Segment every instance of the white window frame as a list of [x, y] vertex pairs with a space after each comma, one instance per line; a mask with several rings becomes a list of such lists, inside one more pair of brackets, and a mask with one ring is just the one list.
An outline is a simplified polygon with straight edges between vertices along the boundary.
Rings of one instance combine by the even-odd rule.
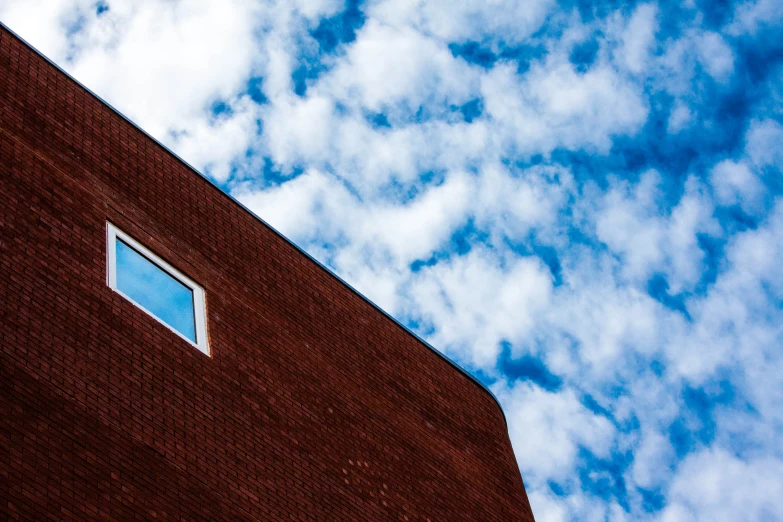
[[[107, 283], [109, 287], [162, 324], [170, 330], [205, 354], [210, 356], [206, 327], [205, 293], [202, 287], [169, 264], [130, 236], [107, 221]], [[124, 293], [117, 286], [116, 259], [116, 242], [118, 238], [138, 252], [163, 271], [193, 291], [194, 316], [196, 341], [195, 343]]]

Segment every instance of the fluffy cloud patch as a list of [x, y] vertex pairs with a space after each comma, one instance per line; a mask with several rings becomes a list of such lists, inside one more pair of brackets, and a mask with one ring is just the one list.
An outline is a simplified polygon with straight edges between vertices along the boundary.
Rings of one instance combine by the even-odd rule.
[[783, 461], [776, 459], [765, 460], [759, 459], [741, 460], [721, 449], [717, 448], [692, 455], [684, 462], [671, 487], [670, 494], [673, 500], [659, 519], [663, 522], [685, 520], [725, 522], [741, 520], [773, 520], [783, 517], [783, 506], [776, 500], [783, 492]]
[[717, 199], [721, 204], [728, 205], [738, 204], [748, 211], [753, 211], [758, 204], [764, 189], [761, 183], [746, 164], [725, 160], [714, 167], [711, 173], [711, 180]]
[[555, 393], [545, 391], [531, 384], [518, 383], [510, 387], [497, 386], [493, 389], [514, 421], [509, 426], [510, 436], [515, 442], [515, 453], [523, 470], [529, 470], [529, 476], [534, 481], [544, 478], [560, 481], [570, 479], [569, 475], [578, 457], [580, 446], [605, 457], [611, 449], [615, 429], [607, 419], [593, 413], [582, 405], [572, 390]]
[[780, 167], [783, 163], [783, 155], [778, 145], [783, 139], [783, 127], [779, 122], [769, 119], [767, 120], [756, 120], [752, 121], [746, 137], [746, 150], [753, 163], [759, 166], [774, 165]]
[[542, 153], [548, 154], [558, 147], [607, 151], [614, 135], [631, 134], [638, 130], [646, 118], [647, 108], [637, 85], [630, 83], [608, 66], [593, 68], [583, 74], [578, 73], [570, 63], [554, 58], [544, 63], [534, 65], [526, 75], [519, 77], [510, 66], [498, 66], [482, 80], [482, 91], [488, 113], [497, 123], [506, 147], [528, 154]]
[[641, 4], [635, 10], [621, 36], [621, 45], [618, 54], [618, 59], [626, 69], [634, 73], [642, 73], [649, 63], [649, 55], [655, 42], [655, 34], [658, 28], [657, 18], [658, 10], [654, 4]]
[[409, 28], [395, 28], [371, 20], [361, 30], [355, 43], [348, 50], [344, 59], [325, 82], [325, 88], [348, 103], [358, 103], [373, 112], [403, 102], [412, 113], [425, 103], [460, 103], [468, 100], [471, 84], [465, 81], [472, 74], [466, 66], [452, 57], [446, 46]]
[[523, 41], [541, 25], [554, 5], [551, 0], [537, 0], [521, 3], [510, 0], [460, 0], [453, 2], [442, 0], [433, 1], [413, 0], [395, 1], [385, 0], [374, 3], [370, 8], [370, 13], [377, 18], [399, 26], [411, 26], [425, 34], [431, 34], [445, 41], [482, 40], [488, 36], [511, 43]]
[[675, 292], [698, 282], [701, 272], [704, 253], [698, 245], [697, 233], [716, 231], [716, 224], [712, 218], [712, 203], [695, 179], [689, 180], [685, 187], [685, 192], [678, 204], [671, 209], [669, 215], [661, 215], [662, 196], [660, 188], [661, 177], [656, 171], [648, 171], [633, 188], [623, 183], [608, 192], [599, 206], [596, 222], [596, 233], [598, 238], [622, 258], [622, 271], [628, 278], [645, 281], [657, 272], [669, 275], [669, 284]]
[[506, 264], [494, 254], [481, 248], [467, 254], [422, 270], [415, 279], [412, 293], [419, 313], [433, 326], [432, 342], [479, 367], [486, 367], [494, 363], [499, 352], [501, 341], [522, 342], [535, 326], [538, 314], [547, 306], [551, 296], [551, 277], [536, 258], [511, 258]]

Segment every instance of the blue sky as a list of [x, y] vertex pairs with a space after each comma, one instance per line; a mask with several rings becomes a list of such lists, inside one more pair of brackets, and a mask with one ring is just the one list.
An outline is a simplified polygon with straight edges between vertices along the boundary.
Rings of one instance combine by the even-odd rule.
[[112, 0], [2, 0], [1, 20], [258, 214], [492, 388], [504, 406], [515, 450], [538, 521], [758, 521], [783, 519], [783, 312], [783, 148], [783, 12], [774, 0], [664, 3], [375, 0], [371, 1]]
[[116, 240], [116, 281], [117, 289], [185, 337], [196, 343], [196, 334], [194, 300], [193, 291], [120, 239]]

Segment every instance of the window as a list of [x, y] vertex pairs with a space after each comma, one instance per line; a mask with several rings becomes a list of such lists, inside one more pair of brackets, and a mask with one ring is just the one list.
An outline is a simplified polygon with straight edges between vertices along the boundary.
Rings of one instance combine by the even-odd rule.
[[209, 354], [206, 333], [204, 292], [201, 287], [129, 236], [107, 222], [108, 242], [108, 285], [114, 290], [194, 345], [205, 354]]

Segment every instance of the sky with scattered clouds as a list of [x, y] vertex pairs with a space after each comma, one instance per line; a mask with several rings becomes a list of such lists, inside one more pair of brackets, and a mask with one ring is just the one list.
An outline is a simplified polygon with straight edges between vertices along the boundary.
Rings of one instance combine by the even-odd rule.
[[541, 521], [783, 521], [783, 123], [783, 10], [776, 0], [738, 0], [644, 3], [531, 0], [222, 0], [0, 0], [0, 20], [407, 326], [475, 374], [498, 396], [507, 414], [510, 434], [536, 517]]

